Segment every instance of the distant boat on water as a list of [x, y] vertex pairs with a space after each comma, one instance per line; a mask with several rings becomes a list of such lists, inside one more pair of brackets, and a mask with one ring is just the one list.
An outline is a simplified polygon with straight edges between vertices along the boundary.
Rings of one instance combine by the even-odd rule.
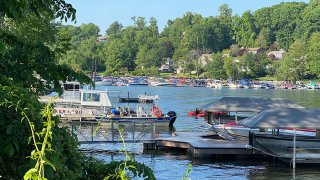
[[148, 86], [148, 81], [146, 79], [140, 78], [132, 78], [134, 79], [129, 79], [128, 84], [130, 86]]
[[170, 81], [171, 80], [158, 79], [158, 80], [151, 83], [153, 87], [154, 86], [177, 86], [177, 83]]

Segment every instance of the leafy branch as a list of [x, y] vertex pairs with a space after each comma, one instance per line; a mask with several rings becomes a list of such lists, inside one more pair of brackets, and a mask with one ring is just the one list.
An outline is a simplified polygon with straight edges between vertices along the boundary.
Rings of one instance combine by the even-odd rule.
[[188, 168], [184, 176], [183, 175], [183, 180], [191, 180], [190, 176], [192, 164], [188, 164]]
[[[154, 175], [154, 174], [153, 170], [144, 164], [138, 162], [134, 160], [126, 150], [126, 144], [124, 138], [124, 131], [118, 127], [118, 131], [123, 145], [123, 147], [122, 151], [124, 151], [126, 156], [126, 159], [122, 161], [113, 161], [108, 164], [106, 164], [106, 171], [105, 171], [107, 176], [104, 177], [105, 180], [114, 179], [119, 179], [124, 180], [131, 179], [135, 177], [142, 177], [146, 179], [156, 179]], [[95, 130], [95, 134], [96, 133], [101, 124], [101, 120], [100, 120]], [[129, 171], [133, 174], [133, 177], [130, 176]]]
[[[29, 137], [29, 144], [32, 139], [32, 141], [35, 149], [31, 153], [30, 158], [36, 161], [35, 166], [27, 171], [24, 176], [24, 180], [35, 179], [48, 179], [45, 176], [45, 165], [50, 165], [55, 171], [55, 167], [46, 157], [46, 151], [53, 151], [51, 147], [52, 135], [52, 129], [56, 123], [52, 120], [52, 116], [54, 112], [52, 106], [53, 99], [42, 109], [41, 113], [43, 120], [44, 118], [43, 128], [41, 132], [37, 134], [34, 124], [29, 117], [27, 113], [29, 108], [21, 108], [19, 100], [16, 104], [7, 100], [1, 104], [0, 105], [9, 108], [14, 108], [15, 112], [20, 112], [21, 116], [22, 116], [21, 121], [27, 120], [29, 126], [31, 131], [31, 137]], [[40, 139], [43, 138], [42, 143], [36, 139]]]

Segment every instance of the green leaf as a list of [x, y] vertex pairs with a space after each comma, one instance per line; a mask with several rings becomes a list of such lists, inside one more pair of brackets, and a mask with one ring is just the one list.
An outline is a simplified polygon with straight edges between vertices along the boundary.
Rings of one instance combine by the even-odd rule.
[[6, 131], [7, 136], [8, 135], [12, 134], [14, 127], [13, 125], [8, 125]]
[[30, 169], [26, 172], [24, 176], [24, 180], [28, 180], [33, 178], [31, 177], [34, 177], [34, 175], [36, 175], [38, 171], [37, 169], [33, 168]]
[[8, 144], [5, 148], [5, 150], [9, 157], [12, 157], [14, 153], [14, 146], [13, 148], [12, 144]]
[[6, 47], [4, 43], [0, 41], [0, 55], [3, 55], [5, 53], [6, 49]]
[[44, 157], [43, 156], [44, 163], [50, 166], [56, 171], [55, 165], [49, 161], [49, 160]]

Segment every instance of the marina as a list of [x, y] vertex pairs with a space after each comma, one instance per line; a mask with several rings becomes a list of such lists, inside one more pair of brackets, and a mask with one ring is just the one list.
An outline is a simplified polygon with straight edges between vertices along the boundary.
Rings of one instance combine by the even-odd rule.
[[[215, 102], [212, 111], [234, 111], [233, 115], [238, 114], [240, 121], [242, 112], [250, 110], [256, 114], [268, 107], [281, 107], [285, 105], [295, 107], [300, 107], [306, 104], [302, 99], [296, 99], [298, 94], [293, 93], [297, 91], [287, 91], [279, 89], [274, 90], [238, 89], [214, 89], [203, 87], [198, 88], [186, 87], [177, 88], [170, 87], [134, 86], [123, 86], [120, 91], [125, 94], [129, 92], [132, 97], [138, 97], [140, 92], [144, 92], [148, 94], [158, 94], [162, 96], [164, 100], [171, 102], [171, 103], [159, 101], [159, 104], [165, 111], [171, 109], [175, 108], [177, 113], [177, 121], [172, 129], [158, 123], [153, 123], [149, 120], [147, 124], [141, 125], [142, 121], [129, 121], [121, 120], [117, 121], [103, 122], [103, 126], [102, 130], [94, 125], [93, 127], [81, 125], [82, 131], [80, 136], [83, 140], [80, 140], [82, 150], [88, 150], [92, 153], [98, 153], [107, 152], [110, 150], [102, 150], [96, 147], [108, 147], [111, 145], [126, 143], [128, 147], [136, 147], [136, 144], [141, 144], [141, 148], [143, 152], [156, 152], [161, 154], [161, 152], [177, 152], [182, 153], [179, 157], [186, 155], [194, 161], [207, 161], [208, 158], [214, 160], [218, 158], [221, 162], [222, 159], [229, 160], [241, 159], [241, 161], [249, 161], [253, 159], [260, 159], [264, 162], [274, 161], [275, 154], [268, 154], [252, 149], [249, 137], [234, 137], [224, 132], [217, 134], [203, 117], [187, 116], [189, 110], [195, 107], [210, 107], [210, 102]], [[229, 97], [239, 93], [240, 95], [247, 94], [238, 98], [244, 102], [233, 103], [228, 109], [219, 109], [219, 99], [223, 96]], [[265, 92], [273, 92], [268, 96], [262, 96], [262, 102], [251, 103], [252, 100], [261, 99], [260, 93], [269, 94]], [[123, 142], [119, 137], [117, 126], [125, 131]], [[110, 86], [107, 91], [119, 91], [120, 87]], [[191, 99], [185, 97], [191, 96], [201, 101], [190, 103]], [[133, 102], [118, 102], [117, 106], [128, 105]], [[241, 112], [235, 113], [234, 109], [229, 108], [242, 108]], [[287, 94], [285, 96], [281, 95], [273, 95], [274, 92]], [[300, 91], [308, 93], [316, 93], [319, 91]], [[96, 90], [102, 89], [106, 89], [102, 86], [98, 86]], [[176, 100], [171, 99], [173, 95], [179, 98]], [[284, 101], [278, 101], [283, 98], [291, 99]], [[129, 148], [128, 150], [133, 153], [137, 151]], [[271, 105], [270, 102], [277, 103], [277, 105]], [[292, 93], [295, 95], [291, 97], [287, 96]], [[288, 169], [292, 168], [289, 161]], [[244, 109], [247, 102], [248, 108]], [[244, 99], [249, 97], [249, 101]], [[307, 104], [312, 106], [312, 102]], [[184, 88], [189, 90], [185, 92]], [[112, 122], [116, 123], [111, 126]]]
[[[163, 111], [169, 111], [174, 108], [178, 117], [173, 128], [169, 128], [166, 124], [155, 124], [154, 129], [152, 125], [147, 125], [141, 126], [136, 124], [125, 122], [114, 126], [114, 142], [109, 133], [108, 140], [103, 141], [104, 139], [100, 133], [96, 133], [101, 139], [92, 138], [94, 143], [81, 143], [80, 150], [88, 151], [88, 153], [105, 161], [110, 161], [109, 156], [102, 155], [105, 153], [111, 153], [113, 159], [123, 159], [124, 154], [113, 154], [122, 146], [122, 142], [118, 138], [118, 126], [125, 130], [124, 137], [127, 141], [126, 147], [129, 152], [134, 155], [135, 159], [152, 167], [162, 167], [160, 168], [155, 168], [155, 174], [160, 177], [166, 177], [166, 173], [175, 174], [167, 179], [175, 179], [184, 175], [179, 169], [186, 169], [188, 163], [192, 163], [193, 179], [197, 179], [197, 177], [204, 177], [203, 173], [207, 174], [209, 178], [219, 178], [223, 177], [236, 176], [242, 179], [246, 179], [260, 175], [262, 173], [266, 177], [275, 174], [284, 177], [292, 178], [292, 165], [277, 160], [274, 164], [275, 158], [268, 155], [264, 155], [257, 151], [252, 154], [253, 150], [246, 145], [250, 145], [249, 138], [242, 138], [241, 141], [232, 141], [224, 140], [214, 135], [210, 128], [204, 119], [200, 117], [188, 116], [188, 112], [196, 107], [202, 107], [213, 101], [216, 101], [222, 97], [259, 97], [266, 98], [287, 99], [301, 106], [311, 108], [315, 108], [320, 106], [316, 100], [320, 95], [320, 91], [291, 91], [279, 89], [275, 89], [271, 90], [267, 89], [226, 89], [228, 88], [215, 89], [203, 87], [182, 87], [178, 88], [172, 87], [130, 86], [117, 87], [115, 86], [108, 86], [108, 91], [116, 91], [121, 90], [123, 96], [130, 92], [130, 97], [137, 97], [142, 92], [148, 94], [158, 94], [161, 98], [159, 104], [163, 109]], [[317, 167], [313, 167], [297, 164], [296, 177], [317, 177]], [[83, 135], [91, 142], [91, 132], [95, 132], [96, 127], [92, 130], [90, 126], [81, 126]], [[111, 124], [106, 127], [104, 126], [100, 129], [102, 133], [110, 132]], [[97, 86], [96, 90], [106, 90], [103, 86]], [[118, 102], [117, 106], [128, 105], [128, 103], [122, 103]], [[169, 168], [169, 166], [174, 166], [178, 169]], [[308, 172], [308, 176], [303, 173], [300, 171]], [[217, 170], [222, 168], [222, 174]], [[144, 134], [143, 139], [139, 134]], [[114, 97], [117, 101], [118, 95]], [[147, 127], [144, 129], [138, 129], [142, 127]], [[154, 138], [151, 138], [154, 131]], [[201, 168], [201, 173], [197, 171]], [[133, 131], [134, 126], [137, 130]], [[228, 176], [224, 175], [228, 172]]]

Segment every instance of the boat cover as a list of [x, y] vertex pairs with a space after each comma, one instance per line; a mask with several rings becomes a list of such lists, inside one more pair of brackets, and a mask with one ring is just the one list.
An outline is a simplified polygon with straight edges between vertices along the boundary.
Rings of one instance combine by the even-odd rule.
[[310, 129], [320, 129], [320, 109], [293, 108], [278, 108], [276, 109], [271, 109], [263, 111], [260, 113], [243, 120], [238, 124], [252, 128], [275, 129], [289, 128]]
[[208, 112], [222, 112], [220, 111], [227, 112], [260, 112], [264, 110], [275, 108], [288, 108], [286, 107], [295, 108], [303, 108], [296, 103], [287, 99], [271, 98], [246, 97], [222, 97], [222, 98], [216, 101], [210, 103], [202, 107], [202, 109], [204, 109]]

